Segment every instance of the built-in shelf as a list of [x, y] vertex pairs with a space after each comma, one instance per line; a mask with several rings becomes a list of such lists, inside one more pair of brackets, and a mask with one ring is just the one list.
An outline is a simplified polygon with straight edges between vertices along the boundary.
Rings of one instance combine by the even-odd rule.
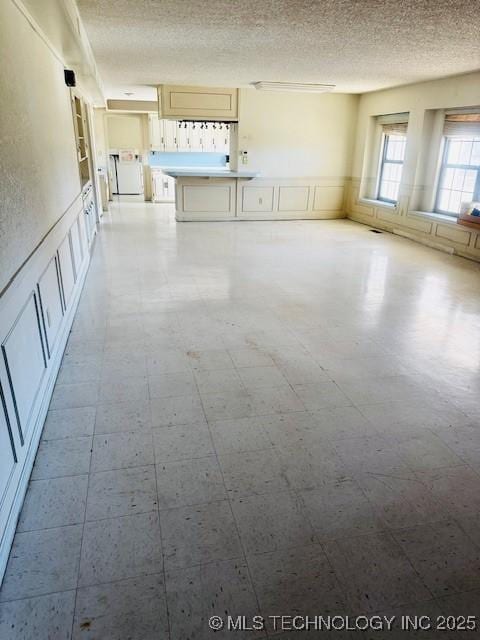
[[85, 105], [82, 99], [78, 96], [72, 93], [72, 108], [74, 116], [74, 126], [77, 151], [77, 156], [79, 167], [80, 181], [83, 188], [91, 179], [91, 173], [88, 142], [88, 127], [86, 119], [86, 114]]

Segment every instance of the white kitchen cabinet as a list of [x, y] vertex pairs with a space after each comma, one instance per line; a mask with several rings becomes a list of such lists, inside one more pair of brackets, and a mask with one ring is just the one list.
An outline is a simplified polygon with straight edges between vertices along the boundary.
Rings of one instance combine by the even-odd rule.
[[166, 175], [160, 170], [152, 170], [152, 201], [157, 202], [175, 202], [175, 179]]
[[238, 120], [238, 90], [234, 88], [202, 87], [194, 86], [162, 85], [158, 87], [159, 105], [159, 113], [161, 118], [174, 119], [180, 119], [187, 118], [193, 120]]
[[176, 124], [176, 130], [177, 150], [180, 152], [190, 152], [189, 125], [191, 123], [186, 123], [179, 121]]
[[156, 114], [149, 114], [149, 127], [150, 149], [153, 151], [164, 151], [163, 123]]
[[202, 150], [205, 152], [215, 152], [215, 138], [214, 131], [211, 124], [207, 124], [201, 131]]
[[215, 132], [215, 148], [218, 153], [223, 153], [226, 155], [230, 154], [230, 130], [223, 124], [221, 129], [217, 128]]
[[202, 131], [200, 128], [201, 124], [196, 122], [194, 123], [188, 123], [189, 125], [188, 131], [189, 135], [190, 151], [195, 152], [199, 152], [203, 151], [202, 142]]
[[177, 142], [177, 122], [172, 120], [164, 120], [163, 123], [164, 151], [169, 152], [174, 152], [178, 151]]

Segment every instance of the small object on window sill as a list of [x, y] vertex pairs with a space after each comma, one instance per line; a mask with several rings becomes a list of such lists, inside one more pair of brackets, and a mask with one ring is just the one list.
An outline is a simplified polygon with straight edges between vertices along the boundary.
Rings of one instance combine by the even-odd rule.
[[473, 202], [466, 205], [462, 206], [462, 209], [457, 220], [458, 224], [475, 228], [480, 231], [480, 202]]

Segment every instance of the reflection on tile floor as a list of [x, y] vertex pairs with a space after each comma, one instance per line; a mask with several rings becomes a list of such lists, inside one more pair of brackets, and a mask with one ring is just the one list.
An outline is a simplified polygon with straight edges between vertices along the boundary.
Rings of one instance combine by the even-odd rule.
[[[178, 640], [231, 637], [320, 637], [317, 633], [276, 629], [213, 632], [208, 627], [208, 616], [339, 615], [425, 615], [480, 616], [480, 326], [479, 265], [387, 235], [369, 235], [367, 227], [346, 221], [174, 224], [170, 205], [115, 203], [98, 236], [90, 270], [61, 368], [0, 595], [0, 639]], [[341, 630], [322, 633], [324, 638], [474, 638], [471, 631], [402, 631], [398, 628], [390, 632]]]

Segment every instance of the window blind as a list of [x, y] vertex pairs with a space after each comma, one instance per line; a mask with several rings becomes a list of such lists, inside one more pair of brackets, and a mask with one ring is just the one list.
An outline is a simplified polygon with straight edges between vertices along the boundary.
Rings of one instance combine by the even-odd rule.
[[444, 129], [444, 135], [450, 137], [480, 137], [480, 113], [469, 113], [455, 114], [447, 114], [445, 118]]
[[397, 123], [393, 124], [386, 124], [382, 125], [382, 130], [385, 135], [393, 135], [406, 136], [408, 123]]
[[379, 116], [377, 118], [377, 122], [381, 125], [383, 133], [386, 135], [395, 135], [406, 136], [408, 124], [408, 113], [400, 113], [396, 114], [391, 114]]

